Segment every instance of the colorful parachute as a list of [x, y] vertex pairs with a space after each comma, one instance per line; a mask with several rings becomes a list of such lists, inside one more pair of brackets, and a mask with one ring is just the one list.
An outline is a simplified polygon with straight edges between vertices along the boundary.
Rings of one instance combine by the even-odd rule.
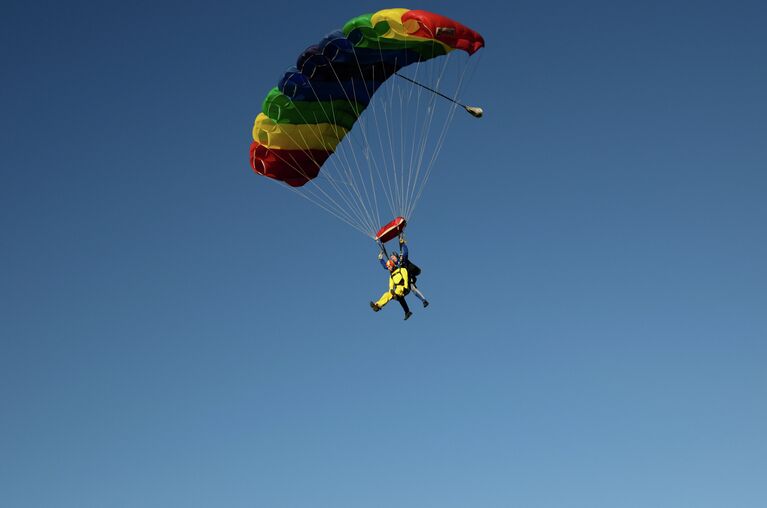
[[[296, 188], [304, 186], [326, 172], [324, 165], [355, 126], [365, 122], [359, 117], [371, 103], [375, 94], [389, 78], [406, 66], [424, 63], [460, 49], [470, 56], [484, 46], [484, 40], [478, 33], [451, 19], [425, 11], [396, 8], [359, 16], [348, 21], [341, 30], [332, 32], [300, 54], [295, 67], [289, 68], [263, 101], [261, 113], [256, 117], [250, 151], [251, 166], [258, 173]], [[431, 130], [435, 106], [433, 97], [423, 100], [420, 89], [417, 95], [418, 105], [404, 106], [405, 99], [415, 101], [414, 84], [409, 90], [385, 97], [375, 117], [386, 115], [389, 148], [379, 132], [373, 133], [363, 125], [355, 153], [335, 157], [339, 168], [335, 174], [327, 174], [327, 190], [318, 184], [309, 198], [372, 237], [378, 228], [378, 195], [385, 195], [394, 215], [408, 214], [416, 196], [414, 172], [429, 161], [422, 153], [427, 142], [420, 140], [428, 134], [424, 117], [431, 115], [427, 129]], [[406, 119], [407, 114], [416, 114], [410, 109], [422, 111], [416, 120], [424, 121], [421, 131], [409, 132], [412, 122]], [[393, 125], [396, 107], [400, 108], [401, 139], [397, 141]], [[372, 153], [380, 147], [381, 154], [393, 159], [385, 165], [370, 158], [381, 157]], [[433, 70], [431, 76], [440, 84], [441, 77]], [[401, 160], [395, 160], [395, 142]], [[412, 146], [406, 162], [405, 152]]]

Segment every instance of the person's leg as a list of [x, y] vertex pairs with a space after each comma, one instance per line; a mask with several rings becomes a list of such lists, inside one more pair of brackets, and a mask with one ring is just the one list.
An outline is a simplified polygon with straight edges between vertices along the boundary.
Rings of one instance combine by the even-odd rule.
[[425, 296], [421, 293], [419, 289], [413, 284], [410, 284], [411, 292], [412, 292], [423, 302], [427, 301], [426, 300]]
[[403, 296], [395, 298], [397, 299], [397, 300], [400, 304], [405, 314], [405, 318], [403, 319], [407, 320], [412, 314], [406, 301], [404, 296]]
[[392, 295], [390, 291], [388, 291], [382, 295], [380, 299], [376, 302], [375, 303], [376, 306], [380, 308], [384, 307], [391, 299]]
[[411, 284], [411, 291], [415, 293], [417, 297], [421, 300], [424, 308], [428, 306], [429, 304], [428, 300], [425, 297], [415, 285], [416, 284]]

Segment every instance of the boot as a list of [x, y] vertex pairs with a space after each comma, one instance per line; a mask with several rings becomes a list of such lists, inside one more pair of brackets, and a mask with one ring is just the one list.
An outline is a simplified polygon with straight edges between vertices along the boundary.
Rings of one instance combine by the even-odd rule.
[[372, 308], [374, 312], [378, 312], [380, 309], [380, 308], [376, 303], [371, 301], [370, 303], [370, 307]]
[[407, 311], [405, 314], [404, 320], [408, 320], [412, 315], [413, 313], [411, 311]]

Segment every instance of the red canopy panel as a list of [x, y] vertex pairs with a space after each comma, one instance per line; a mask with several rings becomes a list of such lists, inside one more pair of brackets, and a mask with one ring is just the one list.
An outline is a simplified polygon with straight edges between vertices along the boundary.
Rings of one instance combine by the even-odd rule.
[[483, 37], [475, 31], [451, 19], [441, 15], [421, 10], [410, 10], [402, 15], [402, 22], [404, 23], [410, 20], [414, 20], [418, 22], [419, 30], [409, 34], [426, 38], [432, 38], [440, 41], [452, 48], [463, 50], [470, 54], [473, 54], [485, 45]]
[[282, 181], [293, 187], [300, 187], [318, 175], [321, 166], [329, 156], [329, 152], [322, 150], [296, 150], [270, 149], [254, 141], [251, 145], [250, 152], [250, 163], [255, 172], [274, 179]]

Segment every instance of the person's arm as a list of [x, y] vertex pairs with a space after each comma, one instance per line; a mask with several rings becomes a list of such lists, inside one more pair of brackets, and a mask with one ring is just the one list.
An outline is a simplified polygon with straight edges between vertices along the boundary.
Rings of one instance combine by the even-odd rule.
[[388, 269], [386, 266], [386, 262], [384, 259], [383, 252], [380, 252], [378, 256], [379, 261], [383, 268], [388, 271]]
[[401, 264], [404, 266], [407, 263], [408, 259], [408, 248], [404, 239], [401, 236], [400, 241], [400, 246], [402, 254], [402, 260]]

